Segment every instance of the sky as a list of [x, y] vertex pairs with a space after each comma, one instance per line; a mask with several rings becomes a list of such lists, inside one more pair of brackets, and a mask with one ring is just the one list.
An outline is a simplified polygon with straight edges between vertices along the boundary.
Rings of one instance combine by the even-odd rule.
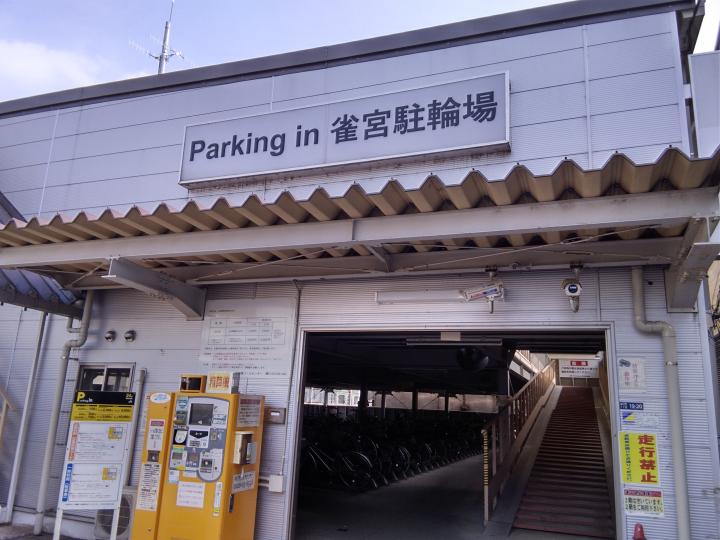
[[[557, 3], [550, 0], [390, 0], [266, 0], [259, 2], [244, 0], [176, 0], [172, 22], [171, 45], [185, 56], [171, 59], [167, 71], [197, 67], [344, 42]], [[53, 91], [154, 74], [158, 64], [146, 52], [159, 53], [164, 24], [169, 15], [171, 0], [0, 0], [0, 102]], [[707, 0], [707, 21], [696, 51], [712, 50], [720, 17], [720, 0]]]

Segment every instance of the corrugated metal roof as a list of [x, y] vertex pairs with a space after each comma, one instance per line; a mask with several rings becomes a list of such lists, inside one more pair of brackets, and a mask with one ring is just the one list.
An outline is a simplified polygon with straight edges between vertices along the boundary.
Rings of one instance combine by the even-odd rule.
[[[82, 312], [74, 305], [77, 299], [73, 292], [63, 289], [53, 278], [35, 273], [27, 270], [15, 269], [0, 269], [0, 301], [27, 308], [31, 308], [71, 317], [79, 317]], [[1, 192], [0, 194], [0, 223], [11, 220], [19, 221], [22, 216]]]
[[[107, 209], [97, 216], [82, 211], [71, 215], [59, 214], [50, 219], [12, 220], [0, 229], [0, 246], [12, 247], [145, 236], [222, 229], [233, 229], [442, 211], [643, 193], [672, 190], [685, 190], [717, 185], [720, 180], [720, 151], [708, 159], [695, 159], [674, 148], [669, 148], [654, 163], [637, 165], [623, 154], [616, 154], [600, 169], [584, 170], [574, 161], [562, 160], [551, 174], [538, 177], [521, 165], [516, 165], [502, 181], [489, 181], [476, 169], [422, 175], [411, 178], [359, 181], [347, 186], [343, 191], [330, 193], [323, 186], [264, 193], [261, 197], [248, 193], [192, 200], [179, 209], [162, 203], [150, 208], [133, 207], [122, 211]], [[513, 235], [502, 237], [461, 238], [382, 247], [391, 254], [462, 249], [470, 247], [485, 248], [553, 244], [574, 236], [586, 236], [600, 233], [624, 240], [680, 236], [684, 230], [684, 224], [650, 229], [550, 232], [538, 230], [536, 234]], [[165, 268], [212, 263], [235, 263], [371, 255], [370, 247], [361, 245], [350, 248], [305, 249], [276, 252], [219, 253], [211, 256], [145, 260], [146, 266]], [[88, 263], [46, 268], [50, 272], [59, 271], [89, 273], [104, 270], [105, 262], [99, 260], [97, 264]]]

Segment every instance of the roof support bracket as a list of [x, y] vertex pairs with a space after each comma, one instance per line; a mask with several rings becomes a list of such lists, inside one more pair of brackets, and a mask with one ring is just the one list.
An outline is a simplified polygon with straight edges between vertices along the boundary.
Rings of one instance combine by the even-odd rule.
[[367, 245], [367, 249], [371, 254], [382, 262], [387, 272], [394, 272], [394, 264], [392, 256], [382, 247], [379, 245]]
[[720, 243], [710, 236], [717, 223], [717, 219], [695, 218], [689, 221], [678, 256], [666, 271], [665, 276], [665, 284], [667, 308], [669, 312], [696, 312], [696, 302], [701, 282], [706, 278], [708, 270], [720, 251]]
[[206, 290], [201, 288], [192, 286], [162, 273], [142, 267], [127, 259], [118, 257], [109, 258], [110, 263], [107, 275], [101, 276], [105, 279], [143, 292], [149, 295], [169, 302], [186, 316], [187, 320], [202, 320], [204, 315]]

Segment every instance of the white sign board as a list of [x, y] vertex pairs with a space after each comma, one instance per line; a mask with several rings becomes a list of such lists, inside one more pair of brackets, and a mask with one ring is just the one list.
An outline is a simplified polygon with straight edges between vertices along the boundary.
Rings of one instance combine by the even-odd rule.
[[238, 372], [241, 381], [249, 379], [288, 378], [292, 359], [292, 342], [294, 338], [295, 298], [265, 298], [259, 299], [218, 300], [207, 302], [203, 328], [200, 358], [201, 364], [210, 370], [226, 370]]
[[560, 377], [573, 378], [599, 378], [599, 367], [601, 360], [597, 359], [560, 359], [559, 362]]
[[618, 377], [619, 389], [621, 394], [631, 394], [646, 391], [646, 386], [645, 363], [645, 358], [628, 358], [624, 357], [619, 359], [618, 364]]
[[205, 482], [186, 482], [182, 481], [178, 483], [176, 502], [176, 506], [181, 507], [200, 508], [204, 508]]
[[63, 510], [74, 509], [94, 510], [99, 509], [113, 509], [118, 506], [122, 490], [123, 471], [126, 464], [134, 406], [135, 393], [77, 391], [73, 402], [69, 432], [61, 481], [59, 508]]
[[396, 160], [442, 152], [496, 151], [509, 149], [509, 88], [508, 73], [501, 73], [390, 93], [204, 124], [188, 126], [185, 133], [180, 180], [181, 185], [203, 181], [274, 174], [289, 171], [321, 169], [379, 160]]

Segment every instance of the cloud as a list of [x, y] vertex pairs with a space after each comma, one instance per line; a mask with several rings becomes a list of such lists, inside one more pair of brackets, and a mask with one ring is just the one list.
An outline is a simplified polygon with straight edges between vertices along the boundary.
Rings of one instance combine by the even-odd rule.
[[107, 72], [107, 64], [101, 59], [70, 51], [50, 48], [42, 44], [25, 41], [12, 41], [0, 39], [0, 101], [13, 99], [65, 89], [95, 84], [107, 79], [102, 75]]

